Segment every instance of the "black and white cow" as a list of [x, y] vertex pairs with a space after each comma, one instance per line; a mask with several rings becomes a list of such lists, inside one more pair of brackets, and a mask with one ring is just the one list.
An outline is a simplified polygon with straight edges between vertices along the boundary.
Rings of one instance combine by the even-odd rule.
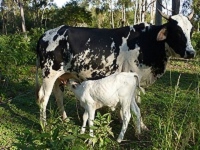
[[[40, 117], [41, 123], [45, 123], [46, 117], [46, 108], [52, 89], [56, 98], [58, 106], [64, 119], [67, 117], [63, 104], [63, 93], [62, 88], [59, 87], [60, 83], [57, 78], [66, 73], [75, 75], [84, 79], [97, 79], [102, 78], [117, 72], [124, 72], [135, 71], [139, 76], [142, 88], [150, 85], [164, 74], [168, 59], [171, 55], [183, 58], [193, 58], [195, 55], [195, 51], [191, 44], [191, 35], [192, 25], [189, 20], [191, 19], [192, 15], [186, 16], [181, 15], [181, 14], [169, 17], [161, 13], [164, 18], [168, 20], [168, 23], [158, 26], [141, 23], [136, 25], [113, 29], [104, 29], [71, 27], [63, 25], [54, 29], [46, 31], [43, 36], [38, 40], [37, 51], [38, 62], [37, 69], [40, 66], [42, 70], [43, 80], [41, 87], [37, 91], [37, 96], [40, 109]], [[36, 79], [37, 84], [38, 86], [38, 81]]]

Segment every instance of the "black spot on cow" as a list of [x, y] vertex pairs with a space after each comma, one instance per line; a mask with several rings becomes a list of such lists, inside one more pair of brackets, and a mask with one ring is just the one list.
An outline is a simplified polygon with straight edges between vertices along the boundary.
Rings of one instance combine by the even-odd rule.
[[50, 69], [47, 67], [46, 67], [44, 72], [45, 76], [43, 76], [43, 78], [45, 77], [49, 77], [48, 76], [50, 72]]
[[53, 41], [56, 41], [58, 36], [60, 35], [56, 34], [53, 38]]

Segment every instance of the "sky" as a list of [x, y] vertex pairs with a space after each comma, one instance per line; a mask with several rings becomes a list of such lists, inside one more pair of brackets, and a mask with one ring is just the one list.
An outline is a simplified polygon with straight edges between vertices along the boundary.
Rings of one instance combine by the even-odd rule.
[[56, 3], [58, 7], [62, 7], [65, 3], [69, 1], [70, 0], [54, 0], [54, 3]]

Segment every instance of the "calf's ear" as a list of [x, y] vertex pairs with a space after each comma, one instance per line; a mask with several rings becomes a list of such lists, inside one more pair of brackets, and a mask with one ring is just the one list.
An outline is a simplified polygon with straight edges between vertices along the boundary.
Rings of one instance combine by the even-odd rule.
[[166, 39], [167, 37], [167, 29], [166, 28], [162, 28], [159, 32], [157, 36], [157, 41], [162, 41]]

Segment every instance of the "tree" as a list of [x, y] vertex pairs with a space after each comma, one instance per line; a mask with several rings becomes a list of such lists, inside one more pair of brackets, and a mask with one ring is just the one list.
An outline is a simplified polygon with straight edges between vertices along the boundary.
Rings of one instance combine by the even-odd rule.
[[155, 14], [155, 1], [157, 0], [151, 0], [150, 13], [150, 23], [153, 24], [154, 24]]
[[25, 20], [24, 13], [23, 2], [24, 1], [20, 0], [15, 1], [17, 2], [20, 9], [21, 20], [22, 28], [22, 32], [25, 33], [26, 31]]
[[84, 26], [87, 25], [91, 25], [92, 20], [92, 16], [90, 11], [88, 11], [84, 8], [79, 6], [77, 2], [75, 1], [73, 1], [68, 3], [60, 9], [57, 10], [53, 17], [54, 18], [56, 18], [53, 21], [54, 24], [60, 25], [64, 24], [72, 26], [80, 26], [84, 24]]
[[172, 0], [172, 15], [176, 15], [179, 14], [180, 6], [180, 0]]
[[120, 23], [122, 27], [128, 24], [128, 22], [126, 18], [126, 9], [130, 7], [131, 5], [132, 7], [132, 2], [129, 0], [118, 0], [118, 5], [121, 10], [121, 23]]
[[158, 11], [158, 10], [162, 11], [162, 0], [157, 0], [156, 3], [156, 10], [155, 21], [155, 25], [161, 25], [162, 23], [162, 17]]
[[5, 8], [5, 0], [2, 0], [1, 2], [1, 6], [2, 20], [2, 32], [3, 34], [7, 34], [7, 29], [6, 26], [7, 28], [6, 21], [6, 16], [4, 8]]

